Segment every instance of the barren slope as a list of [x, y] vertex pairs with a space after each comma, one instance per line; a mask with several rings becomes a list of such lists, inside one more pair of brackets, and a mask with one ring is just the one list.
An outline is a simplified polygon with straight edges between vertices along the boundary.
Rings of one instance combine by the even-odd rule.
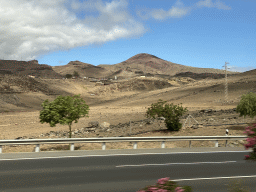
[[[185, 114], [192, 114], [197, 121], [203, 124], [203, 128], [195, 129], [185, 129], [175, 133], [169, 133], [166, 135], [224, 135], [226, 128], [230, 128], [230, 134], [235, 135], [243, 135], [244, 126], [240, 126], [238, 131], [234, 126], [224, 126], [207, 127], [207, 123], [214, 124], [252, 122], [252, 119], [240, 117], [232, 110], [231, 113], [225, 113], [218, 110], [232, 109], [236, 107], [242, 95], [251, 91], [256, 93], [256, 76], [240, 76], [234, 76], [229, 78], [229, 104], [223, 104], [224, 96], [224, 79], [212, 79], [194, 80], [190, 78], [178, 78], [173, 80], [169, 80], [158, 78], [137, 78], [129, 80], [124, 80], [115, 85], [95, 86], [95, 83], [84, 80], [65, 80], [59, 79], [55, 80], [45, 79], [9, 79], [6, 77], [4, 83], [9, 84], [13, 92], [20, 87], [11, 85], [19, 82], [26, 91], [30, 86], [34, 91], [19, 93], [2, 93], [0, 101], [1, 109], [8, 111], [15, 111], [17, 112], [3, 113], [0, 115], [1, 123], [0, 127], [1, 135], [1, 139], [14, 139], [19, 137], [30, 138], [48, 138], [59, 137], [54, 134], [58, 131], [63, 132], [62, 138], [66, 134], [69, 126], [57, 124], [56, 127], [50, 127], [49, 124], [42, 124], [38, 121], [41, 108], [40, 104], [46, 99], [52, 101], [59, 95], [70, 95], [81, 94], [82, 97], [90, 107], [89, 117], [80, 118], [77, 124], [72, 123], [72, 130], [80, 133], [81, 129], [87, 126], [89, 121], [109, 122], [113, 126], [118, 126], [121, 128], [111, 128], [109, 132], [101, 132], [77, 134], [73, 133], [75, 137], [119, 136], [123, 133], [128, 134], [131, 128], [132, 133], [137, 133], [141, 131], [151, 131], [165, 128], [163, 122], [156, 122], [151, 125], [143, 123], [132, 123], [130, 128], [129, 126], [130, 121], [146, 120], [145, 113], [148, 107], [160, 99], [176, 104], [182, 103], [182, 107], [187, 107], [189, 111]], [[4, 147], [3, 152], [20, 151], [33, 151], [33, 146], [23, 146], [19, 147]], [[123, 143], [121, 144], [107, 144], [108, 148], [132, 148], [131, 143]], [[81, 145], [81, 149], [100, 149], [102, 144], [88, 144]], [[159, 142], [139, 144], [139, 148], [143, 147], [150, 148], [159, 147]], [[188, 143], [169, 143], [165, 147], [187, 147]], [[220, 111], [217, 113], [202, 115], [198, 110], [209, 109]], [[198, 141], [193, 144], [195, 146], [213, 146], [215, 143], [209, 142], [202, 143]], [[160, 133], [141, 133], [136, 136], [160, 136], [166, 134]], [[184, 115], [181, 121], [183, 124], [186, 120]], [[42, 148], [54, 147], [46, 145]], [[119, 88], [113, 90], [115, 86]], [[23, 110], [28, 112], [18, 112]], [[52, 91], [52, 95], [48, 93]]]

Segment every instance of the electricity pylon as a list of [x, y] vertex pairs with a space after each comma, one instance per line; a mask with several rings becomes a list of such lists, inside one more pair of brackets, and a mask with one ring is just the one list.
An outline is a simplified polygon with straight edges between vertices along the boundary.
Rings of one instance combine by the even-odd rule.
[[230, 64], [227, 62], [225, 62], [225, 66], [221, 66], [224, 67], [225, 67], [225, 102], [228, 102], [228, 88], [227, 75], [227, 69], [231, 69], [227, 67], [227, 64]]

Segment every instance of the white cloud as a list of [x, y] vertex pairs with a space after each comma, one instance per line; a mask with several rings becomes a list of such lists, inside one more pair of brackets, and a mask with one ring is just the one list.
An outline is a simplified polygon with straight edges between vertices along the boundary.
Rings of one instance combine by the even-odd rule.
[[211, 0], [202, 0], [204, 1], [200, 1], [195, 4], [199, 7], [206, 7], [210, 8], [214, 7], [214, 5]]
[[[101, 44], [121, 38], [127, 38], [141, 35], [147, 31], [142, 24], [134, 20], [131, 15], [127, 12], [127, 2], [124, 0], [115, 0], [105, 3], [100, 0], [91, 0], [81, 3], [77, 0], [42, 0], [38, 1], [24, 0], [1, 0], [0, 13], [0, 59], [13, 59], [18, 60], [21, 58], [24, 60], [30, 60], [35, 59], [40, 56], [54, 51], [63, 50], [68, 50], [77, 47], [86, 46], [92, 44]], [[97, 11], [100, 15], [97, 17], [87, 16], [83, 19], [79, 19], [75, 13], [84, 11], [89, 12], [93, 12]]]
[[[142, 9], [137, 11], [137, 15], [141, 17], [143, 19], [147, 19], [152, 18], [158, 20], [162, 20], [170, 18], [180, 18], [185, 16], [189, 14], [194, 9], [202, 8], [205, 7], [210, 8], [214, 8], [226, 10], [230, 10], [231, 8], [223, 3], [219, 0], [218, 0], [214, 3], [210, 0], [203, 0], [199, 1], [192, 6], [184, 6], [184, 4], [180, 1], [182, 0], [177, 0], [177, 1], [174, 6], [173, 6], [168, 10], [166, 11], [162, 9]], [[144, 14], [141, 13], [143, 12]]]
[[232, 8], [224, 4], [218, 0], [218, 1], [215, 2], [215, 7], [218, 9], [229, 10]]
[[212, 0], [202, 0], [198, 2], [197, 1], [196, 6], [199, 8], [206, 7], [210, 8], [214, 8], [226, 10], [230, 10], [232, 8], [228, 6], [223, 3], [219, 0], [215, 1], [215, 3], [212, 2]]
[[[151, 9], [153, 10], [147, 9], [142, 9], [137, 11], [137, 15], [144, 19], [147, 19], [151, 17], [157, 20], [161, 20], [169, 18], [180, 18], [188, 14], [190, 14], [189, 13], [191, 9], [190, 7], [184, 7], [184, 4], [179, 0], [177, 0], [177, 1], [174, 6], [170, 7], [172, 8], [166, 11], [162, 9]], [[143, 10], [145, 13], [145, 15], [142, 14]]]

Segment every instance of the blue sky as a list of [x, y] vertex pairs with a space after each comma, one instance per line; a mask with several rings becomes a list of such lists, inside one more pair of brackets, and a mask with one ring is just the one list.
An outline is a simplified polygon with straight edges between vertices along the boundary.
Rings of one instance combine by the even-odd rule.
[[9, 60], [28, 60], [37, 59], [40, 64], [47, 64], [53, 66], [65, 65], [71, 61], [77, 60], [94, 65], [105, 64], [115, 64], [123, 61], [139, 53], [146, 53], [154, 55], [165, 60], [184, 65], [193, 67], [223, 69], [225, 62], [229, 62], [230, 71], [244, 72], [249, 70], [256, 69], [256, 15], [255, 10], [256, 0], [56, 0], [52, 1], [46, 0], [35, 1], [27, 0], [0, 0], [0, 59]]

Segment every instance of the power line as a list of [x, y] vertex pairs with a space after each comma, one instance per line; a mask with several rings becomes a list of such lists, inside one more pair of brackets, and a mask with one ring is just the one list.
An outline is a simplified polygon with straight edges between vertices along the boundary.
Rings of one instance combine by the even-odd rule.
[[225, 67], [225, 102], [228, 102], [228, 88], [227, 75], [227, 69], [231, 69], [227, 67], [227, 64], [230, 64], [227, 62], [225, 62], [225, 66], [221, 66], [224, 67]]

